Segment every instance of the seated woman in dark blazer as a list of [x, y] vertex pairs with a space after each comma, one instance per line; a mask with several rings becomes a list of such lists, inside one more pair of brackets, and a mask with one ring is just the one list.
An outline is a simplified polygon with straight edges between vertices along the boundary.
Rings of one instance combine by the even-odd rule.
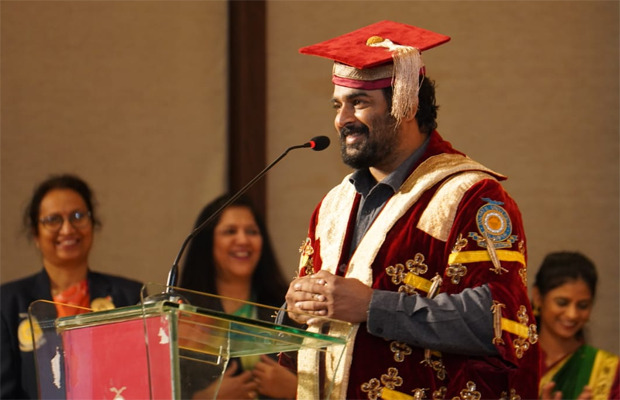
[[[32, 339], [29, 326], [28, 307], [34, 301], [42, 299], [94, 309], [104, 309], [132, 305], [140, 301], [141, 282], [92, 271], [89, 265], [89, 254], [92, 246], [94, 227], [100, 225], [95, 213], [93, 193], [85, 181], [74, 175], [59, 175], [50, 177], [36, 187], [24, 215], [24, 224], [40, 252], [43, 266], [41, 271], [31, 276], [4, 284], [0, 288], [1, 303], [0, 335], [1, 341], [0, 398], [38, 398], [38, 391], [35, 370]], [[75, 308], [57, 306], [58, 316], [76, 314]]]

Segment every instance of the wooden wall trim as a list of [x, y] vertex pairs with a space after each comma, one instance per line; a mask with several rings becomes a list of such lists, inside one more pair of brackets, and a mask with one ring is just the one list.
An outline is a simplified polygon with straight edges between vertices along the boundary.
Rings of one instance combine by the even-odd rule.
[[[266, 6], [264, 0], [250, 1], [242, 1], [228, 0], [229, 40], [228, 143], [228, 190], [234, 192], [240, 189], [266, 166], [266, 17]], [[247, 193], [266, 219], [266, 177], [262, 177]]]

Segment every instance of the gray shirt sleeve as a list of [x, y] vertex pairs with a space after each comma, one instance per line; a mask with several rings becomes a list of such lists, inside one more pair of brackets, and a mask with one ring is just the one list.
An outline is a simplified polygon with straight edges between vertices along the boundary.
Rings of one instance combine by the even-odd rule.
[[367, 320], [367, 329], [370, 334], [390, 340], [397, 340], [418, 347], [458, 354], [482, 356], [495, 356], [499, 354], [492, 341], [494, 335], [491, 309], [492, 303], [491, 293], [487, 285], [465, 290], [460, 293], [450, 295], [441, 293], [431, 299], [417, 295], [407, 295], [403, 293], [380, 290], [374, 291], [369, 308]]

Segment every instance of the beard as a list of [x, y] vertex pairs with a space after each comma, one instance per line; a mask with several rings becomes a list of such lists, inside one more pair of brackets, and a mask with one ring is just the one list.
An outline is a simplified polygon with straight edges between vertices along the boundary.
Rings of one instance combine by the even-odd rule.
[[[367, 125], [363, 124], [346, 126], [340, 129], [340, 134], [341, 156], [344, 163], [349, 166], [355, 169], [360, 169], [379, 166], [389, 160], [393, 153], [394, 149], [398, 148], [400, 141], [398, 133], [396, 120], [389, 113], [383, 116], [375, 118], [370, 121], [375, 128], [371, 132]], [[346, 145], [346, 137], [351, 134], [357, 134], [362, 136], [362, 140], [354, 144]]]

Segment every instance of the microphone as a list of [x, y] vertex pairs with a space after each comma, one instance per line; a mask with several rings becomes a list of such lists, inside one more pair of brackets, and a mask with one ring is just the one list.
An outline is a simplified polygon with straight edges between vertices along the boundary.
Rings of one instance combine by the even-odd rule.
[[330, 142], [330, 139], [326, 136], [319, 136], [312, 138], [310, 141], [303, 145], [305, 147], [309, 147], [316, 151], [321, 151], [325, 149], [329, 146]]
[[181, 300], [186, 303], [188, 302], [173, 291], [171, 287], [176, 286], [178, 279], [179, 267], [179, 263], [185, 249], [191, 240], [206, 227], [208, 223], [218, 216], [231, 204], [241, 196], [292, 150], [302, 148], [310, 148], [315, 151], [321, 151], [327, 148], [330, 143], [330, 139], [326, 136], [316, 136], [306, 143], [289, 147], [277, 158], [261, 171], [218, 209], [191, 232], [185, 239], [172, 265], [168, 275], [166, 292], [148, 297], [147, 302], [167, 299], [173, 301]]

